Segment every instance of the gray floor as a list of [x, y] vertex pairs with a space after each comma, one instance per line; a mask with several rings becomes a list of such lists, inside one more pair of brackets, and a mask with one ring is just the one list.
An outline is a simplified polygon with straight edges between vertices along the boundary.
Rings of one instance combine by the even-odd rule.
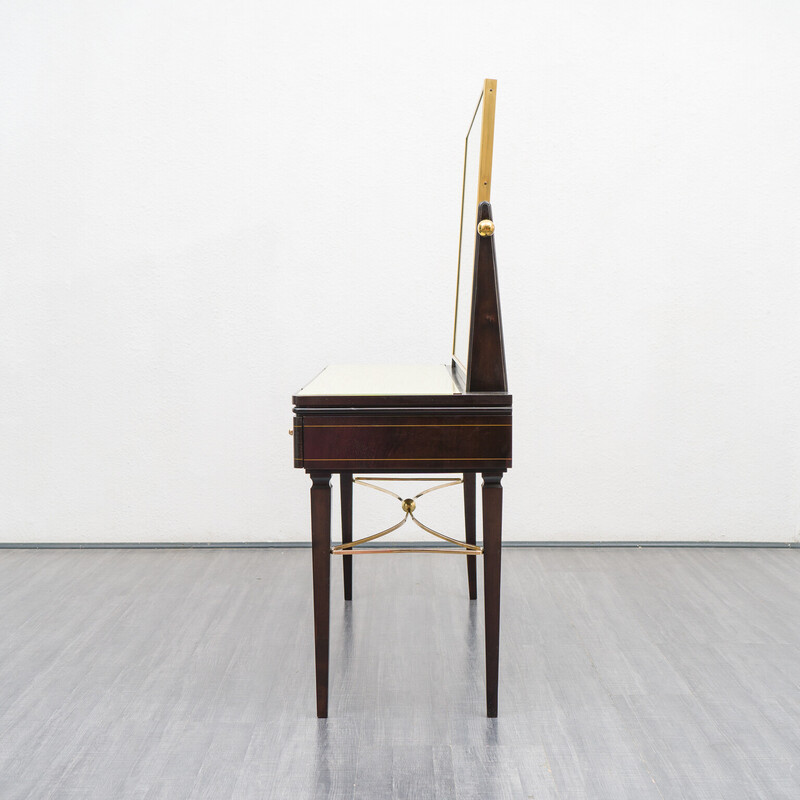
[[342, 603], [339, 561], [333, 583], [330, 720], [314, 718], [309, 550], [0, 550], [0, 585], [4, 601], [0, 634], [0, 798], [370, 798], [759, 798], [800, 798], [800, 552], [790, 549], [506, 549], [505, 553], [500, 666], [500, 718], [484, 718], [481, 604], [467, 601], [463, 560], [448, 556], [362, 556], [356, 560], [353, 606]]

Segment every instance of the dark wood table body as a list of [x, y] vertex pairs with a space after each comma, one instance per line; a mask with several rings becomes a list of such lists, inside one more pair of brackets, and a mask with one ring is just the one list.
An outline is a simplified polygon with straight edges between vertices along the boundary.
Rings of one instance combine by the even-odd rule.
[[[294, 397], [294, 465], [307, 471], [312, 478], [311, 503], [317, 711], [318, 718], [328, 716], [328, 669], [331, 535], [331, 475], [340, 473], [343, 542], [352, 541], [352, 478], [354, 474], [421, 473], [459, 473], [464, 476], [465, 540], [476, 543], [476, 474], [482, 474], [487, 715], [497, 716], [501, 547], [502, 527], [502, 475], [511, 465], [511, 396], [504, 392], [477, 392], [473, 393], [422, 395], [299, 395]], [[469, 598], [477, 598], [475, 556], [466, 556]], [[345, 601], [352, 598], [352, 556], [343, 556]]]
[[[476, 474], [482, 474], [483, 539], [487, 715], [497, 717], [501, 545], [502, 529], [502, 474], [511, 467], [512, 399], [508, 392], [491, 205], [481, 201], [478, 206], [470, 313], [468, 354], [466, 368], [454, 354], [450, 365], [391, 366], [370, 368], [342, 365], [327, 368], [294, 396], [294, 467], [305, 469], [312, 478], [311, 501], [317, 708], [318, 717], [327, 717], [331, 533], [331, 474], [340, 473], [343, 542], [352, 542], [352, 480], [354, 474], [409, 473], [461, 473], [464, 481], [465, 540], [472, 545], [476, 540]], [[343, 555], [345, 601], [352, 598], [352, 555]], [[466, 555], [470, 599], [476, 599], [476, 555]]]

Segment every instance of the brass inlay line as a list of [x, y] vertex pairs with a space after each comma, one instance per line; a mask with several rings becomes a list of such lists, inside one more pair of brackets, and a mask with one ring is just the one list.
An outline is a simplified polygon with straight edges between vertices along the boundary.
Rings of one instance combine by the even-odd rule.
[[[436, 531], [420, 522], [414, 515], [417, 499], [430, 492], [463, 483], [462, 478], [383, 478], [379, 477], [359, 478], [354, 477], [352, 482], [390, 495], [400, 501], [405, 514], [400, 522], [386, 529], [354, 541], [340, 544], [331, 548], [331, 554], [352, 555], [356, 553], [401, 552], [431, 552], [475, 555], [483, 553], [483, 548], [473, 544], [463, 542]], [[453, 545], [453, 548], [377, 548], [356, 550], [358, 546], [382, 537], [402, 527], [409, 519], [426, 532]], [[374, 485], [374, 482], [386, 482], [399, 480], [437, 481], [439, 485], [423, 490], [412, 498], [404, 499], [390, 490]]]

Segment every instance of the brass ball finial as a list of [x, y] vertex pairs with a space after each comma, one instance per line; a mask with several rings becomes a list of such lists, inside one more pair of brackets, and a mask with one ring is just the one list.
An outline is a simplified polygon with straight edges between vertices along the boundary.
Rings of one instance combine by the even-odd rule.
[[403, 511], [407, 513], [411, 513], [415, 510], [416, 506], [415, 500], [409, 498], [402, 501], [402, 507]]
[[491, 219], [486, 219], [479, 222], [477, 227], [479, 235], [483, 237], [492, 236], [495, 229], [495, 225]]

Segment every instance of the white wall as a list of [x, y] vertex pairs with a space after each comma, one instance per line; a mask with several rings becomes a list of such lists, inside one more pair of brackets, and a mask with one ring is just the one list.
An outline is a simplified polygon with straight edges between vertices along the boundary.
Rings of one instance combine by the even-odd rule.
[[[493, 194], [508, 363], [515, 404], [515, 466], [506, 480], [507, 539], [797, 540], [800, 515], [800, 271], [798, 239], [800, 159], [800, 4], [786, 2], [429, 2], [100, 2], [7, 0], [0, 9], [0, 535], [4, 541], [306, 540], [308, 478], [291, 468], [290, 395], [328, 361], [444, 361], [448, 356], [455, 275], [463, 134], [483, 77], [499, 80]], [[367, 508], [358, 521], [366, 532], [395, 520], [391, 502]], [[431, 501], [429, 521], [447, 525], [458, 495]]]

